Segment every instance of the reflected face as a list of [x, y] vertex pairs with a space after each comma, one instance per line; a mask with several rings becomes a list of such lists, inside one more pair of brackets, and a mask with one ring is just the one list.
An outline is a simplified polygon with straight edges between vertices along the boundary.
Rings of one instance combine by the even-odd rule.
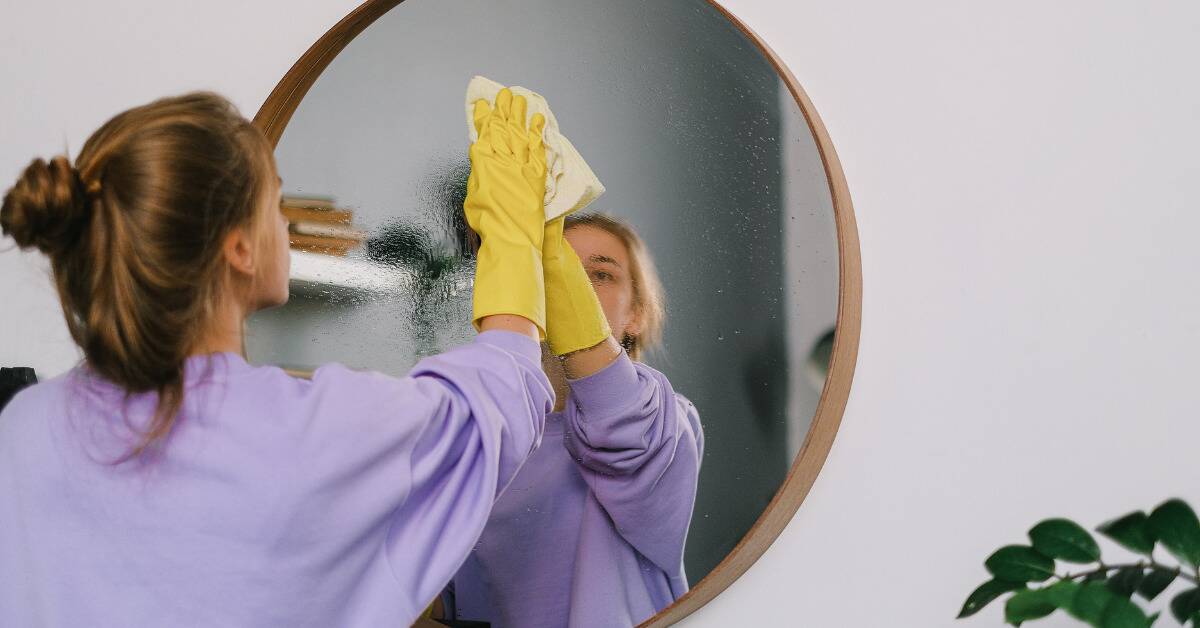
[[288, 301], [289, 295], [290, 252], [289, 247], [288, 222], [281, 209], [282, 183], [278, 176], [273, 176], [263, 203], [257, 210], [261, 213], [260, 224], [263, 231], [256, 240], [258, 247], [255, 257], [263, 262], [258, 267], [258, 273], [255, 279], [256, 290], [253, 296], [254, 309], [261, 309], [282, 305]]
[[582, 225], [566, 229], [564, 236], [582, 262], [600, 302], [614, 337], [620, 340], [627, 335], [636, 336], [641, 332], [636, 309], [629, 252], [621, 239], [603, 229], [588, 225]]

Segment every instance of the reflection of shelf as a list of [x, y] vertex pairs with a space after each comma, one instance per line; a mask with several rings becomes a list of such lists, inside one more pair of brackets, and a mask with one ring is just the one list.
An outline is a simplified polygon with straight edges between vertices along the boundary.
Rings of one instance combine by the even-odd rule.
[[401, 291], [409, 284], [410, 274], [402, 270], [379, 265], [368, 261], [292, 250], [291, 257], [290, 283], [293, 287], [313, 289], [334, 289], [370, 293], [395, 293]]
[[290, 376], [296, 378], [308, 379], [311, 380], [315, 369], [307, 368], [302, 369], [298, 368], [281, 367], [284, 372]]
[[367, 233], [353, 227], [353, 211], [348, 209], [337, 209], [331, 196], [304, 197], [285, 195], [281, 202], [281, 210], [289, 222], [289, 240], [291, 249], [329, 255], [345, 256], [349, 250], [356, 248], [366, 239]]

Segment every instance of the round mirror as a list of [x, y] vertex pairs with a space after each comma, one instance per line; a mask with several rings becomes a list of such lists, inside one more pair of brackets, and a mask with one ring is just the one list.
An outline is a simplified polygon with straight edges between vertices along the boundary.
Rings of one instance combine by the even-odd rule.
[[461, 209], [469, 167], [463, 105], [466, 84], [476, 74], [545, 95], [561, 127], [608, 190], [586, 212], [608, 214], [640, 235], [657, 271], [666, 300], [661, 346], [639, 355], [696, 406], [703, 429], [703, 458], [683, 559], [690, 592], [648, 623], [673, 623], [719, 593], [765, 550], [799, 505], [824, 461], [845, 405], [856, 355], [860, 296], [857, 238], [844, 177], [822, 123], [796, 81], [762, 42], [722, 8], [704, 0], [663, 1], [505, 0], [491, 2], [396, 0], [365, 3], [317, 42], [279, 84], [255, 119], [274, 141], [293, 238], [292, 296], [288, 305], [256, 314], [247, 325], [249, 359], [305, 372], [326, 361], [402, 376], [419, 358], [469, 340], [473, 259]]

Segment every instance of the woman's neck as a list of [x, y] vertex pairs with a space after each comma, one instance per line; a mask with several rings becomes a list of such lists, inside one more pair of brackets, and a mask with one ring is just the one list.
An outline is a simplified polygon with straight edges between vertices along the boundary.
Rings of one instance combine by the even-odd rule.
[[244, 338], [243, 333], [245, 312], [242, 307], [231, 299], [227, 299], [223, 305], [216, 308], [213, 318], [208, 322], [207, 329], [201, 336], [189, 354], [196, 355], [225, 352], [231, 352], [244, 356]]
[[562, 361], [551, 353], [547, 346], [543, 344], [542, 349], [542, 367], [550, 382], [555, 394], [555, 401], [554, 412], [560, 412], [564, 409], [569, 392], [566, 375]]

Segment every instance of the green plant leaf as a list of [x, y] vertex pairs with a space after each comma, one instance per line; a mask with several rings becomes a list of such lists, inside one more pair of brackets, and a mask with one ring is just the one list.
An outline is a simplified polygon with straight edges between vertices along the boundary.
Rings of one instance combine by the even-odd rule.
[[1200, 588], [1193, 588], [1180, 593], [1173, 598], [1170, 604], [1170, 609], [1175, 618], [1182, 624], [1195, 614], [1200, 611]]
[[1180, 499], [1171, 499], [1158, 506], [1151, 514], [1148, 520], [1149, 530], [1177, 559], [1193, 567], [1200, 565], [1200, 521], [1193, 509]]
[[1020, 626], [1022, 622], [1047, 616], [1056, 610], [1056, 605], [1051, 601], [1046, 589], [1026, 589], [1016, 592], [1005, 604], [1005, 621], [1015, 626]]
[[1138, 593], [1148, 601], [1151, 601], [1166, 589], [1177, 577], [1178, 571], [1155, 568], [1145, 575], [1138, 587]]
[[1128, 599], [1109, 590], [1109, 586], [1098, 582], [1076, 585], [1076, 593], [1067, 606], [1063, 604], [1065, 597], [1049, 591], [1064, 583], [1059, 582], [1047, 589], [1049, 595], [1061, 608], [1065, 608], [1070, 615], [1092, 626], [1100, 628], [1146, 628], [1150, 621], [1140, 607]]
[[1082, 582], [1100, 582], [1102, 583], [1107, 581], [1108, 577], [1107, 573], [1103, 571], [1097, 571], [1089, 573], [1083, 577]]
[[1142, 511], [1137, 511], [1100, 525], [1096, 530], [1131, 551], [1149, 556], [1153, 551], [1155, 539], [1151, 533], [1147, 524], [1148, 517]]
[[1039, 553], [1030, 546], [1010, 545], [999, 549], [986, 559], [985, 566], [994, 577], [1001, 580], [1013, 582], [1043, 582], [1054, 574], [1055, 564], [1053, 560]]
[[1075, 596], [1079, 593], [1081, 585], [1071, 580], [1061, 580], [1044, 589], [1049, 601], [1059, 608], [1068, 609], [1073, 605]]
[[1144, 572], [1142, 567], [1138, 566], [1126, 567], [1119, 570], [1107, 581], [1107, 585], [1110, 591], [1118, 595], [1130, 598], [1137, 589], [1144, 577]]
[[1101, 628], [1146, 628], [1151, 621], [1140, 607], [1132, 601], [1124, 597], [1115, 596], [1107, 605], [1098, 624]]
[[972, 615], [983, 609], [986, 605], [1005, 593], [1026, 588], [1025, 583], [1011, 582], [993, 579], [977, 587], [967, 598], [957, 618], [961, 619]]
[[1034, 549], [1046, 556], [1074, 563], [1088, 563], [1098, 561], [1101, 555], [1099, 547], [1091, 535], [1082, 527], [1067, 519], [1055, 518], [1045, 520], [1034, 526], [1028, 533]]
[[1118, 597], [1110, 591], [1105, 584], [1097, 583], [1088, 583], [1081, 585], [1071, 604], [1066, 610], [1073, 616], [1094, 626], [1098, 626], [1109, 603]]
[[1200, 626], [1200, 611], [1192, 615], [1190, 619], [1191, 623], [1194, 628]]

